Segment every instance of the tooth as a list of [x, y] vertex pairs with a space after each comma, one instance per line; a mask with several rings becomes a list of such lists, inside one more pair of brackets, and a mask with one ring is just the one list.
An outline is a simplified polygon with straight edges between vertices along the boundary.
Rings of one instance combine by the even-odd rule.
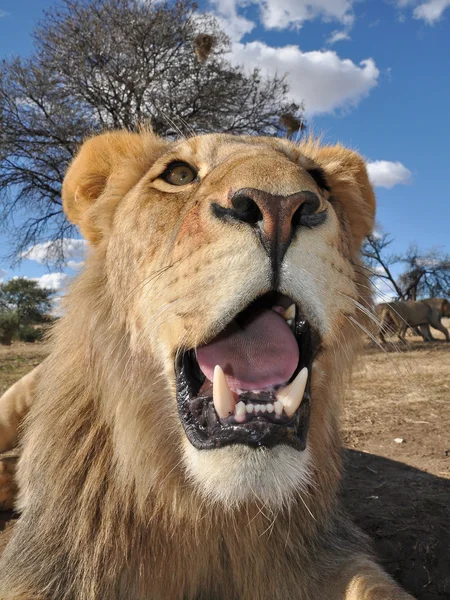
[[267, 408], [268, 407], [264, 404], [261, 404], [260, 407], [260, 412], [265, 413]]
[[241, 401], [237, 403], [235, 409], [235, 414], [240, 416], [241, 415], [245, 414], [246, 410], [245, 402]]
[[248, 403], [246, 406], [246, 412], [249, 413], [253, 413], [254, 409], [254, 405], [252, 403]]
[[235, 419], [237, 422], [241, 422], [245, 421], [246, 409], [245, 402], [241, 401], [236, 404], [235, 411]]
[[274, 410], [274, 405], [270, 403], [268, 404], [267, 405], [267, 411], [268, 413], [272, 413]]
[[295, 304], [291, 304], [282, 314], [283, 318], [287, 321], [293, 321], [295, 318], [296, 312], [296, 308]]
[[292, 416], [301, 404], [306, 386], [308, 377], [308, 370], [305, 366], [298, 374], [292, 383], [277, 392], [277, 399], [282, 403], [285, 412], [288, 416]]
[[224, 419], [230, 416], [234, 411], [236, 403], [232, 393], [228, 386], [223, 370], [219, 365], [216, 365], [214, 370], [213, 381], [213, 400], [214, 406], [219, 418]]
[[274, 408], [276, 415], [281, 416], [281, 415], [283, 411], [283, 405], [280, 401], [276, 400], [278, 401], [274, 402]]

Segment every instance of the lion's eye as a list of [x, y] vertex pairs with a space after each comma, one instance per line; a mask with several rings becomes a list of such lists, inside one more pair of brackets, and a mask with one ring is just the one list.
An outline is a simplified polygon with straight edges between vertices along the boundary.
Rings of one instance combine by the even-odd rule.
[[168, 183], [173, 185], [180, 186], [186, 185], [192, 182], [197, 176], [197, 174], [193, 167], [185, 163], [180, 162], [176, 162], [169, 165], [160, 177]]

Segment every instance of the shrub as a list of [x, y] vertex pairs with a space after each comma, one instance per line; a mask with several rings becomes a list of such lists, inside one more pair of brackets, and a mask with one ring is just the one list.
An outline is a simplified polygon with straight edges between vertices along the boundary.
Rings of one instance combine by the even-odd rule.
[[22, 341], [30, 343], [33, 343], [37, 341], [41, 341], [43, 338], [43, 333], [42, 329], [33, 327], [28, 325], [20, 327], [18, 331], [18, 338]]
[[0, 312], [0, 344], [6, 345], [10, 345], [14, 337], [18, 334], [19, 328], [19, 319], [17, 313], [14, 311], [10, 311], [6, 311]]

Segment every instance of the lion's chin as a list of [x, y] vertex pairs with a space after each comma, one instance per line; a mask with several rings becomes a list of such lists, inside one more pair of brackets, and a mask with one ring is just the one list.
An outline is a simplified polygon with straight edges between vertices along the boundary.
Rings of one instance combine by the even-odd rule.
[[222, 509], [231, 510], [250, 503], [276, 510], [289, 507], [298, 496], [307, 491], [309, 485], [312, 468], [312, 459], [308, 448], [302, 451], [298, 451], [290, 446], [281, 444], [271, 448], [264, 447], [254, 448], [242, 445], [234, 445], [212, 450], [198, 450], [186, 440], [184, 447], [184, 464], [188, 477], [198, 493], [211, 503], [221, 505]]

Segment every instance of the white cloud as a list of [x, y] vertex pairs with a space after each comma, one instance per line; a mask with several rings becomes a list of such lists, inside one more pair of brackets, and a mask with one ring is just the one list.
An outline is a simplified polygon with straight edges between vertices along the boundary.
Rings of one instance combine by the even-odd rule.
[[0, 18], [4, 17], [9, 15], [9, 13], [1, 9], [0, 10]]
[[334, 30], [330, 35], [326, 42], [330, 45], [331, 45], [339, 41], [349, 40], [351, 39], [347, 30]]
[[277, 29], [300, 28], [305, 21], [320, 19], [328, 21], [335, 20], [349, 26], [353, 23], [354, 17], [352, 11], [353, 0], [245, 0], [210, 0], [217, 13], [227, 18], [228, 24], [234, 27], [233, 20], [243, 20], [248, 21], [238, 14], [238, 9], [245, 6], [254, 5], [259, 6], [261, 24], [267, 29]]
[[306, 21], [321, 18], [327, 20], [336, 20], [348, 24], [353, 21], [353, 16], [351, 10], [353, 2], [348, 0], [318, 0], [309, 2], [304, 0], [266, 0], [260, 4], [261, 8], [261, 19], [264, 26], [269, 29], [281, 29], [291, 27], [300, 27]]
[[385, 279], [378, 277], [373, 277], [372, 282], [374, 294], [374, 300], [376, 304], [384, 302], [391, 302], [397, 300], [397, 295], [391, 283]]
[[7, 274], [7, 271], [1, 268], [0, 269], [0, 282], [1, 284], [4, 280], [4, 278]]
[[[411, 6], [415, 6], [413, 13], [414, 18], [423, 20], [429, 25], [433, 25], [441, 19], [445, 10], [450, 7], [450, 0], [428, 0], [419, 3], [418, 0], [395, 0], [398, 8], [403, 9]], [[404, 15], [401, 15], [401, 21], [404, 22]]]
[[334, 21], [340, 23], [343, 27], [332, 32], [326, 43], [332, 44], [338, 41], [350, 39], [349, 33], [354, 21], [353, 6], [354, 0], [208, 0], [225, 32], [232, 38], [231, 60], [237, 66], [243, 66], [247, 73], [258, 67], [263, 73], [269, 76], [286, 74], [292, 100], [297, 103], [304, 101], [308, 116], [332, 112], [338, 109], [347, 109], [356, 105], [377, 85], [379, 71], [373, 59], [369, 57], [356, 65], [352, 60], [340, 58], [335, 52], [323, 50], [304, 52], [297, 46], [272, 47], [261, 41], [255, 41], [244, 44], [240, 42], [244, 35], [252, 30], [256, 24], [241, 13], [241, 9], [256, 5], [259, 9], [259, 24], [266, 29], [285, 29], [300, 28], [304, 22], [319, 19], [326, 22]]
[[421, 4], [414, 9], [413, 13], [414, 19], [421, 19], [425, 21], [428, 25], [432, 25], [440, 20], [445, 10], [450, 7], [450, 0], [429, 0]]
[[331, 112], [336, 109], [354, 106], [377, 84], [379, 72], [372, 58], [364, 60], [358, 65], [349, 59], [341, 59], [333, 50], [302, 52], [298, 46], [292, 45], [281, 47], [272, 47], [259, 40], [245, 44], [239, 43], [234, 44], [232, 50], [232, 61], [237, 65], [243, 65], [248, 72], [258, 67], [267, 75], [282, 74], [286, 73], [292, 99], [297, 102], [304, 100], [308, 115]]
[[81, 269], [84, 265], [84, 261], [70, 260], [66, 263], [67, 268], [76, 269], [74, 270]]
[[394, 162], [382, 160], [367, 163], [367, 168], [370, 180], [374, 186], [389, 188], [399, 184], [407, 184], [411, 183], [412, 177], [411, 171], [404, 166], [401, 162]]
[[251, 32], [257, 24], [238, 14], [237, 9], [237, 3], [233, 0], [210, 0], [210, 2], [214, 8], [214, 16], [218, 20], [223, 31], [234, 41], [239, 41], [246, 34]]
[[71, 259], [83, 259], [86, 246], [86, 241], [82, 239], [68, 238], [63, 239], [65, 240], [51, 241], [36, 244], [25, 251], [21, 254], [21, 258], [35, 261], [39, 263], [52, 262], [56, 262], [60, 256], [62, 250], [66, 260]]
[[376, 265], [371, 267], [371, 272], [374, 274], [378, 276], [381, 276], [386, 274], [385, 269], [380, 265]]
[[67, 274], [58, 272], [44, 274], [40, 277], [35, 279], [40, 287], [43, 288], [52, 289], [57, 291], [61, 289], [66, 283], [69, 277]]
[[64, 311], [62, 306], [61, 304], [62, 300], [62, 296], [57, 296], [52, 299], [53, 303], [52, 314], [56, 317], [60, 317], [64, 315]]
[[416, 261], [417, 265], [424, 267], [435, 267], [443, 263], [441, 262], [443, 261], [438, 258], [429, 257], [427, 258], [419, 259]]

